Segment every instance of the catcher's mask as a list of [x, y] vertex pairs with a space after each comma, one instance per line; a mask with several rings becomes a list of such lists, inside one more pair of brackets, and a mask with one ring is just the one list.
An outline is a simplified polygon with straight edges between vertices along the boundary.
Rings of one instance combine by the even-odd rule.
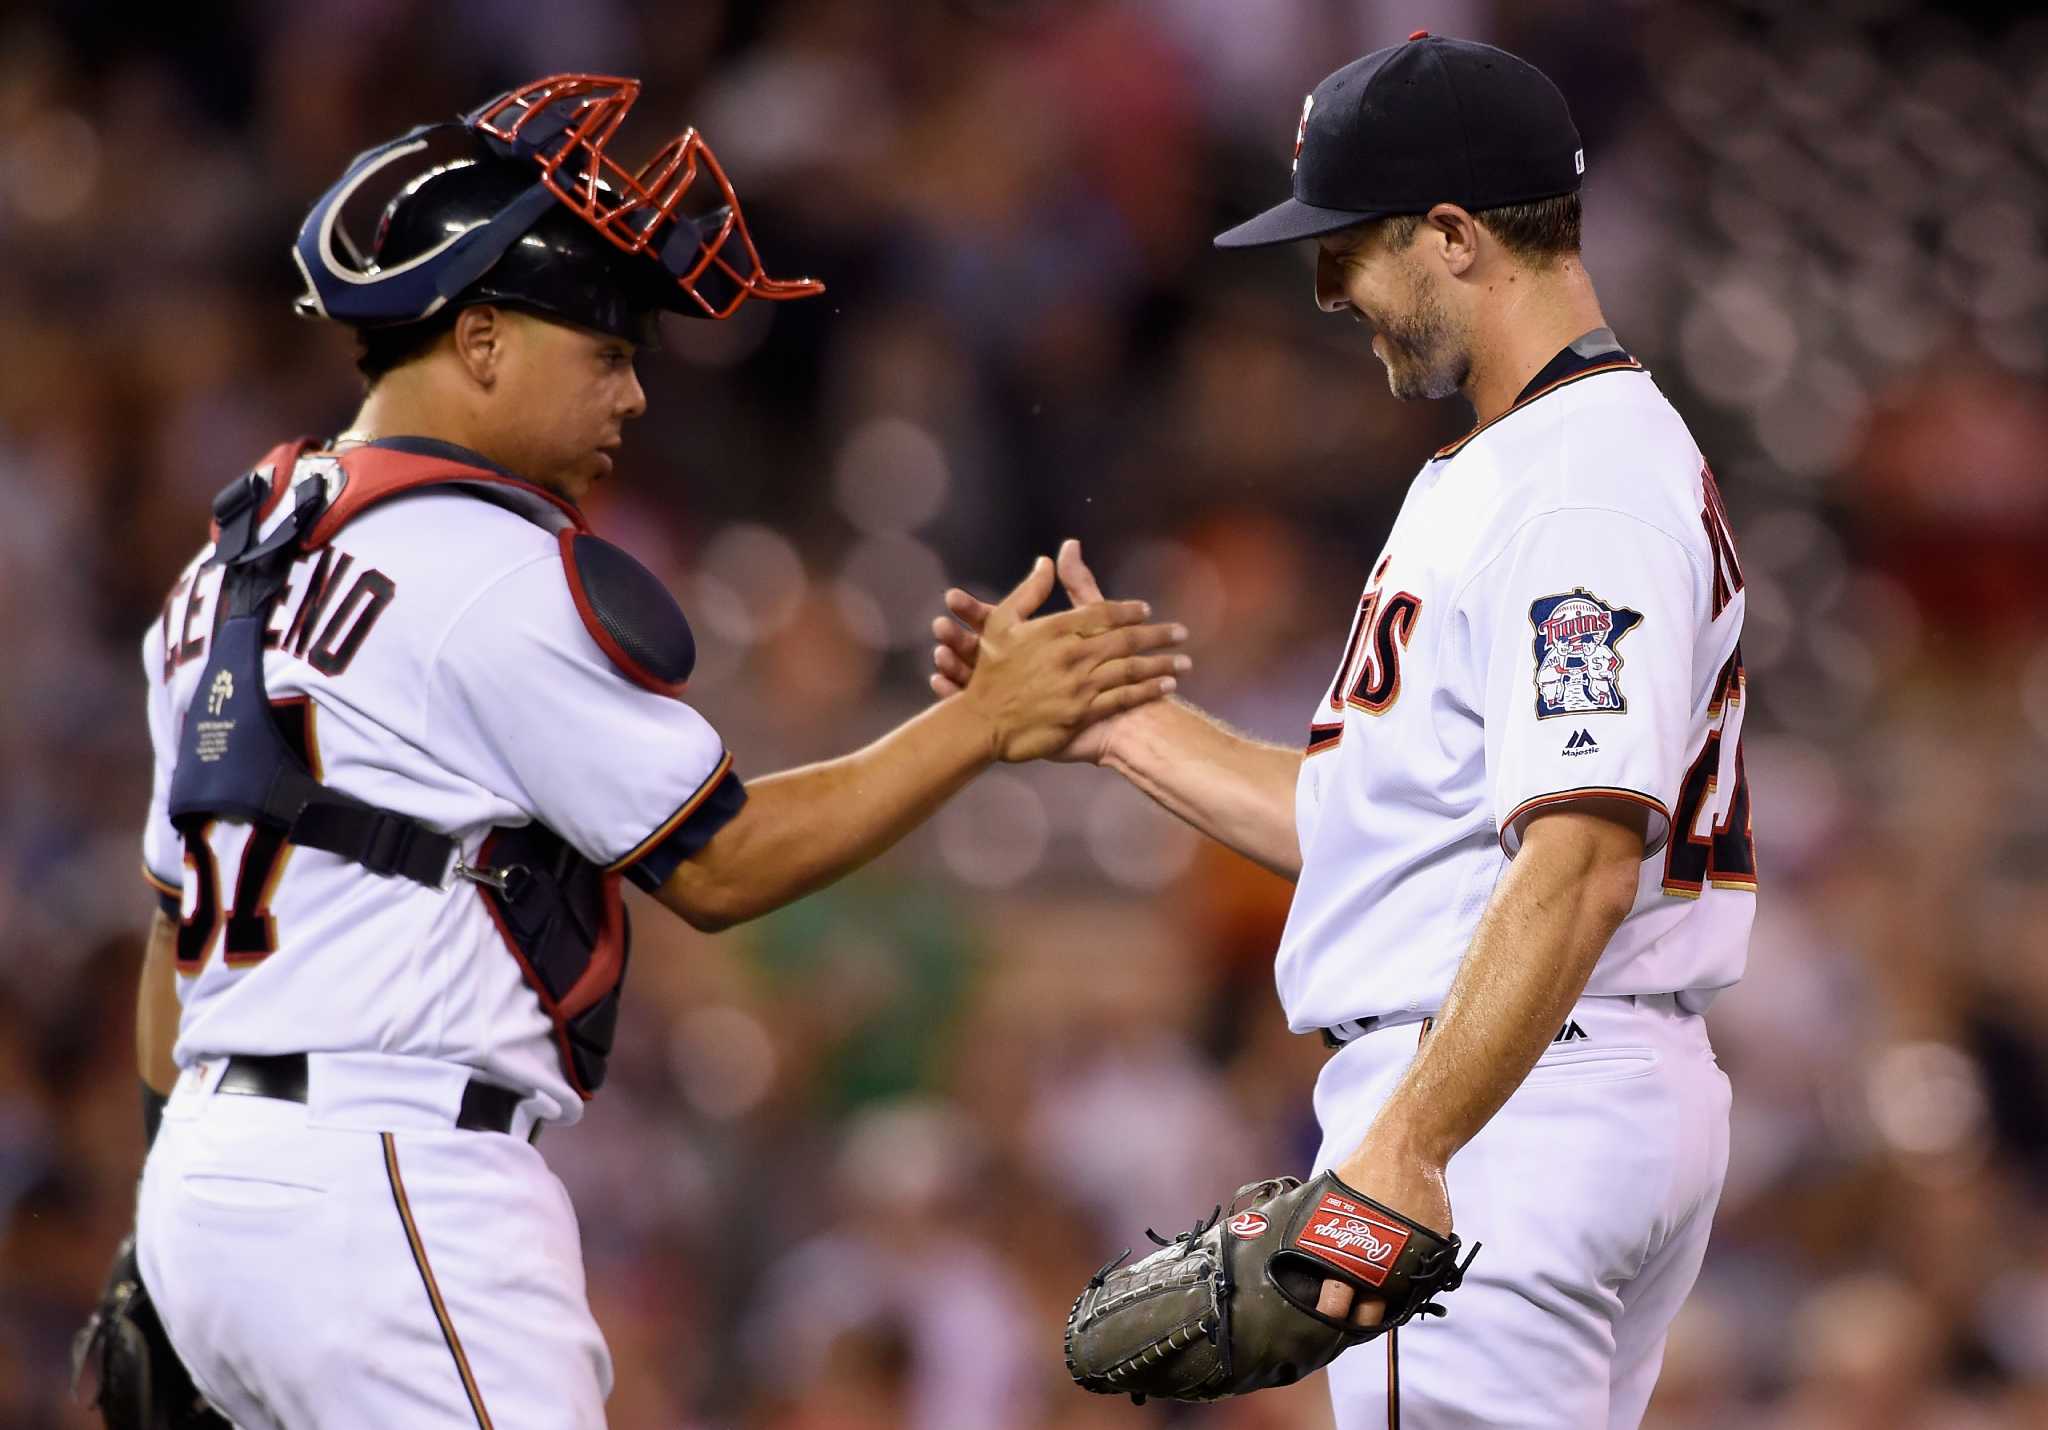
[[307, 285], [298, 312], [362, 327], [400, 326], [429, 318], [453, 300], [502, 302], [643, 343], [651, 339], [658, 311], [722, 320], [751, 298], [786, 300], [823, 292], [817, 280], [769, 278], [744, 222], [737, 196], [709, 147], [693, 128], [672, 139], [635, 173], [606, 152], [641, 87], [636, 79], [569, 74], [546, 77], [494, 99], [457, 122], [426, 125], [359, 155], [303, 221], [293, 254]]

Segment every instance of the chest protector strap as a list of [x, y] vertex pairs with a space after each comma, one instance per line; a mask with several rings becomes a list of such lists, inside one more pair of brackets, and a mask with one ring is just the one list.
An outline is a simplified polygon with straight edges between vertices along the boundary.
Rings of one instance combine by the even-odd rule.
[[293, 510], [267, 539], [255, 540], [272, 490], [260, 474], [239, 477], [213, 503], [220, 534], [210, 563], [224, 567], [217, 626], [192, 709], [185, 719], [168, 805], [173, 825], [189, 840], [209, 818], [226, 817], [277, 831], [294, 844], [334, 853], [382, 876], [401, 876], [438, 889], [446, 877], [457, 844], [409, 816], [377, 807], [319, 783], [305, 760], [285, 739], [271, 712], [264, 675], [265, 631], [302, 542], [326, 506], [326, 485], [318, 479], [303, 481], [292, 492]]
[[[480, 848], [474, 869], [456, 860], [457, 843], [407, 815], [377, 807], [321, 784], [272, 716], [264, 676], [265, 634], [295, 559], [323, 545], [367, 506], [424, 487], [448, 484], [500, 501], [559, 533], [571, 588], [592, 635], [635, 682], [673, 694], [689, 671], [689, 635], [679, 610], [648, 616], [651, 594], [616, 569], [623, 554], [590, 536], [574, 509], [537, 489], [441, 458], [364, 448], [341, 457], [339, 490], [318, 474], [293, 483], [302, 445], [278, 448], [266, 461], [271, 478], [259, 471], [231, 483], [213, 502], [218, 534], [211, 563], [225, 568], [208, 662], [185, 720], [170, 796], [172, 823], [188, 841], [202, 837], [205, 821], [219, 816], [278, 831], [291, 843], [332, 852], [379, 875], [404, 877], [440, 890], [451, 868], [475, 885], [501, 937], [550, 1021], [564, 1073], [577, 1095], [588, 1100], [604, 1081], [631, 939], [617, 873], [608, 873], [538, 822], [494, 830]], [[263, 523], [288, 496], [292, 511], [259, 541]]]

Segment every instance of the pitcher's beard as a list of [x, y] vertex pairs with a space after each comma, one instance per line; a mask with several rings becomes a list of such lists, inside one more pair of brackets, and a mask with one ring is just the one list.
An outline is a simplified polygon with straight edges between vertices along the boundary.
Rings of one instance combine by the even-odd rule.
[[1439, 399], [1457, 395], [1469, 373], [1470, 361], [1466, 346], [1444, 307], [1419, 286], [1412, 291], [1416, 302], [1407, 314], [1375, 323], [1379, 337], [1384, 340], [1384, 351], [1376, 350], [1387, 370], [1390, 391], [1399, 400]]

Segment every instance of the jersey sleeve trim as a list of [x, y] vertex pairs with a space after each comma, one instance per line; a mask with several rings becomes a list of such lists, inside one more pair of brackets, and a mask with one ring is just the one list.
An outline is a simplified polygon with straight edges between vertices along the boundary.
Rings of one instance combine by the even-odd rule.
[[1500, 822], [1498, 837], [1504, 853], [1511, 857], [1518, 853], [1522, 841], [1521, 824], [1528, 816], [1541, 809], [1563, 804], [1598, 799], [1619, 800], [1647, 808], [1657, 817], [1647, 830], [1643, 857], [1646, 861], [1662, 851], [1668, 841], [1672, 822], [1670, 811], [1662, 801], [1641, 792], [1618, 787], [1581, 787], [1525, 799]]
[[732, 758], [729, 752], [724, 754], [712, 772], [691, 796], [666, 820], [627, 853], [606, 868], [606, 873], [617, 873], [642, 860], [680, 828], [705, 804], [731, 770]]
[[624, 871], [627, 879], [649, 894], [657, 892], [683, 863], [703, 849], [715, 835], [737, 816], [747, 801], [747, 791], [737, 775], [728, 770], [691, 815], [639, 861]]
[[159, 877], [144, 863], [141, 867], [143, 878], [156, 892], [167, 897], [178, 898], [182, 893], [182, 886]]

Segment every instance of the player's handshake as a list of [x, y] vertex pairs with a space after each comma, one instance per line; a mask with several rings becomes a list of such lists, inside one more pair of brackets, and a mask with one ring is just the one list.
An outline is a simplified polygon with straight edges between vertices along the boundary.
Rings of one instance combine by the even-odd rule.
[[1068, 583], [1075, 609], [1037, 618], [1031, 616], [1051, 595], [1055, 580], [1054, 562], [1041, 556], [1023, 581], [999, 603], [990, 606], [956, 590], [946, 598], [963, 625], [946, 624], [957, 634], [939, 649], [953, 658], [942, 661], [932, 683], [941, 695], [957, 695], [987, 723], [993, 756], [1009, 762], [1066, 754], [1082, 733], [1103, 720], [1169, 695], [1192, 662], [1185, 654], [1164, 653], [1187, 638], [1184, 626], [1150, 622], [1151, 607], [1141, 600], [1107, 601], [1093, 590], [1085, 597]]
[[[1068, 539], [1060, 548], [1056, 567], [1041, 560], [1027, 580], [1000, 604], [991, 605], [958, 588], [947, 591], [945, 600], [950, 616], [935, 618], [931, 688], [942, 700], [977, 691], [986, 677], [978, 673], [1000, 657], [1005, 611], [1022, 597], [1032, 602], [1020, 608], [1027, 611], [1047, 597], [1055, 570], [1075, 609], [1044, 622], [1077, 621], [1087, 630], [1105, 630], [1113, 638], [1117, 633], [1113, 621], [1141, 622], [1150, 609], [1141, 601], [1106, 601], [1091, 570], [1083, 563], [1079, 541]], [[1006, 754], [1004, 758], [1048, 758], [1069, 762], [1101, 762], [1107, 750], [1116, 715], [1157, 701], [1176, 689], [1175, 673], [1187, 671], [1192, 662], [1184, 655], [1136, 660], [1111, 655], [1099, 669], [1102, 679], [1112, 681], [1084, 719], [1064, 726], [1064, 738], [1050, 743], [1033, 742], [1028, 754]], [[1179, 643], [1187, 637], [1184, 626], [1130, 626], [1121, 629], [1147, 637], [1134, 651]]]

